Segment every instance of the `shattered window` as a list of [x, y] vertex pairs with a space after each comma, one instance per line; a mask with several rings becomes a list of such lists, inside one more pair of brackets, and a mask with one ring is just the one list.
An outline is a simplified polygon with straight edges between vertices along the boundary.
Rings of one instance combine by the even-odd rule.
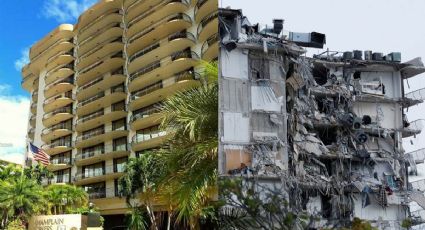
[[270, 79], [269, 60], [263, 57], [250, 56], [250, 69], [251, 79], [253, 80]]

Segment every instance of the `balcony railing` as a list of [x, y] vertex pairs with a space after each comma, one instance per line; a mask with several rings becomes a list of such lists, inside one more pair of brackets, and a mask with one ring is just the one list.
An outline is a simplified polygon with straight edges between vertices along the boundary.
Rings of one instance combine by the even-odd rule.
[[130, 76], [130, 81], [132, 81], [140, 76], [153, 71], [154, 70], [166, 65], [178, 59], [183, 58], [190, 58], [194, 59], [199, 60], [199, 57], [195, 52], [191, 51], [180, 51], [173, 54], [169, 57], [167, 57], [159, 61], [149, 64], [149, 65], [142, 68], [137, 71]]
[[135, 113], [131, 115], [130, 121], [133, 122], [139, 119], [148, 117], [153, 114], [155, 114], [161, 112], [161, 109], [160, 104], [156, 104], [152, 106], [150, 106], [145, 110], [144, 110], [141, 112]]
[[76, 156], [76, 161], [77, 161], [94, 157], [106, 154], [111, 153], [118, 151], [129, 151], [130, 148], [127, 143], [126, 145], [123, 145], [123, 147], [119, 146], [111, 147], [107, 147], [105, 148], [104, 146], [100, 147], [96, 147], [89, 150], [83, 151], [84, 150], [79, 150]]
[[43, 105], [46, 105], [55, 101], [62, 98], [67, 99], [73, 99], [72, 91], [71, 91], [64, 93], [65, 94], [58, 95], [54, 97], [49, 98], [44, 101]]
[[65, 83], [75, 84], [74, 83], [74, 75], [71, 76], [64, 79], [59, 79], [51, 83], [46, 86], [44, 92], [48, 91], [50, 89], [58, 84]]
[[78, 103], [77, 107], [81, 107], [99, 99], [105, 96], [105, 93], [103, 92], [101, 92], [97, 94], [92, 97], [89, 98], [84, 100], [79, 103]]
[[146, 18], [148, 16], [153, 13], [159, 9], [163, 8], [166, 5], [170, 3], [179, 2], [186, 5], [187, 7], [190, 3], [186, 0], [168, 0], [151, 8], [147, 11], [139, 15], [128, 23], [128, 27], [131, 28], [131, 26], [135, 24], [141, 20]]
[[36, 75], [31, 74], [29, 74], [23, 78], [21, 82], [22, 83], [29, 79], [30, 78]]
[[70, 156], [66, 157], [61, 157], [51, 158], [50, 162], [52, 163], [50, 164], [64, 164], [71, 165], [72, 161], [72, 158], [71, 160]]
[[131, 62], [139, 57], [151, 52], [152, 51], [158, 48], [159, 48], [161, 43], [167, 41], [169, 42], [174, 40], [183, 38], [187, 38], [193, 41], [197, 40], [196, 39], [194, 35], [190, 33], [184, 32], [178, 32], [161, 41], [151, 45], [139, 51], [133, 55], [129, 58], [129, 62]]
[[91, 49], [80, 55], [80, 61], [89, 56], [97, 51], [101, 49], [107, 44], [117, 42], [123, 42], [123, 38], [121, 36], [117, 38], [116, 37], [109, 39], [108, 39], [97, 46], [96, 47], [96, 48]]
[[100, 135], [105, 134], [105, 127], [103, 126], [99, 128], [98, 128], [88, 131], [84, 132], [82, 136], [77, 137], [77, 142], [79, 141], [83, 141]]
[[205, 27], [207, 25], [212, 21], [217, 18], [218, 18], [218, 12], [214, 12], [202, 20], [199, 24], [198, 29], [197, 27], [197, 31], [198, 37], [199, 35]]
[[159, 89], [163, 88], [163, 86], [162, 82], [163, 81], [159, 82], [144, 88], [135, 92], [131, 95], [131, 101], [132, 101], [146, 95], [151, 93]]
[[157, 22], [145, 29], [137, 33], [129, 39], [129, 42], [130, 44], [136, 40], [142, 37], [153, 30], [160, 25], [165, 24], [163, 23], [169, 22], [175, 20], [184, 20], [190, 23], [192, 23], [192, 19], [187, 15], [182, 13], [178, 13], [178, 14], [171, 15]]
[[48, 47], [39, 54], [34, 57], [31, 61], [33, 62], [35, 61], [45, 53], [51, 49], [59, 44], [64, 42], [68, 42], [72, 43], [72, 39], [63, 38], [65, 39], [61, 39], [57, 41]]
[[74, 55], [73, 50], [72, 48], [70, 51], [63, 51], [58, 53], [54, 55], [53, 55], [47, 59], [47, 63], [49, 63], [56, 58], [62, 55], [68, 55], [72, 56]]
[[95, 38], [102, 33], [111, 28], [117, 27], [121, 28], [121, 23], [119, 22], [113, 22], [106, 25], [100, 29], [95, 33], [93, 34], [89, 37], [85, 39], [79, 43], [79, 46], [81, 46]]
[[79, 30], [79, 34], [80, 34], [87, 30], [97, 22], [98, 22], [107, 16], [111, 15], [112, 14], [118, 14], [122, 15], [122, 12], [118, 9], [111, 9], [107, 11], [106, 12], [99, 16], [94, 20], [89, 23]]
[[406, 98], [414, 100], [424, 100], [425, 98], [425, 88], [421, 88], [423, 89], [416, 90], [406, 94], [405, 95]]
[[56, 141], [51, 143], [52, 144], [46, 144], [41, 147], [45, 150], [52, 149], [52, 148], [64, 146], [70, 148], [72, 147], [72, 143], [71, 141], [61, 140], [60, 141]]
[[44, 128], [42, 131], [43, 134], [46, 134], [54, 131], [57, 130], [61, 129], [72, 130], [72, 123], [70, 122], [63, 122], [65, 123], [60, 123], [48, 128]]
[[99, 110], [93, 113], [80, 118], [77, 120], [77, 124], [80, 124], [96, 118], [99, 117], [103, 116], [105, 113], [104, 114], [104, 109], [100, 109], [102, 110]]
[[202, 55], [207, 51], [209, 47], [210, 47], [215, 43], [219, 41], [219, 39], [218, 34], [216, 34], [207, 39], [206, 43], [205, 41], [204, 43], [201, 50]]
[[31, 97], [34, 98], [32, 99], [37, 98], [38, 94], [38, 90], [33, 92], [32, 91]]
[[144, 142], [155, 138], [162, 137], [167, 135], [167, 133], [166, 131], [156, 130], [157, 131], [152, 131], [148, 133], [144, 134], [135, 134], [132, 138], [132, 143], [134, 144]]
[[43, 115], [43, 119], [46, 119], [51, 117], [57, 114], [62, 113], [72, 113], [72, 109], [69, 105], [68, 107], [63, 107], [55, 110], [51, 112], [47, 113]]
[[412, 131], [416, 132], [415, 131], [419, 132], [422, 131], [424, 124], [423, 125], [424, 120], [423, 119], [419, 119], [411, 122], [409, 122], [409, 126], [405, 128], [407, 130]]
[[107, 175], [107, 174], [122, 173], [124, 168], [125, 167], [117, 165], [115, 166], [100, 167], [90, 170], [86, 170], [84, 173], [81, 168], [78, 169], [78, 173], [76, 175], [76, 180], [86, 179], [87, 178], [92, 178]]
[[58, 66], [54, 68], [46, 73], [46, 78], [53, 73], [60, 69], [65, 68], [73, 69], [74, 67], [73, 61], [72, 63], [64, 64]]
[[123, 58], [122, 51], [114, 51], [116, 52], [112, 52], [106, 55], [99, 61], [91, 65], [80, 70], [79, 73], [81, 75], [86, 73], [97, 67], [105, 62], [105, 60], [114, 58], [119, 57]]

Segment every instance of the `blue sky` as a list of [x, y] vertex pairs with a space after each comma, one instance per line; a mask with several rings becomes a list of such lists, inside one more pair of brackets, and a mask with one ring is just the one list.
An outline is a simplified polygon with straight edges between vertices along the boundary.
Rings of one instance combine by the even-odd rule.
[[80, 13], [96, 2], [96, 0], [16, 0], [12, 1], [1, 1], [0, 16], [0, 27], [2, 36], [0, 36], [0, 147], [0, 158], [18, 162], [23, 160], [23, 155], [25, 151], [26, 141], [26, 137], [30, 103], [29, 98], [30, 94], [21, 88], [21, 67], [28, 62], [28, 51], [31, 46], [62, 23], [76, 24], [75, 23]]

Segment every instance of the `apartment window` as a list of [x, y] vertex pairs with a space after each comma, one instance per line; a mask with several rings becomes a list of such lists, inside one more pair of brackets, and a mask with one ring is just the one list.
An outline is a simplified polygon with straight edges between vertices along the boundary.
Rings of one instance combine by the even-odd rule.
[[118, 197], [120, 196], [120, 191], [121, 187], [117, 178], [116, 180], [115, 178], [114, 183], [115, 196]]
[[127, 151], [127, 137], [123, 137], [115, 139], [113, 141], [113, 151]]
[[56, 155], [51, 158], [51, 163], [54, 164], [70, 164], [71, 160], [71, 151], [67, 151], [69, 152], [61, 153]]
[[83, 186], [84, 190], [89, 194], [89, 198], [92, 199], [105, 198], [106, 196], [106, 183], [104, 182], [99, 182], [101, 183], [97, 183], [86, 185]]
[[84, 166], [82, 168], [83, 174], [83, 178], [86, 178], [100, 176], [105, 174], [105, 162], [101, 162], [95, 164]]
[[160, 109], [163, 104], [163, 102], [157, 102], [157, 103], [150, 105], [146, 107], [141, 108], [134, 111], [133, 112], [133, 116], [139, 118], [143, 117], [147, 117], [152, 114], [160, 112], [161, 109]]
[[124, 100], [113, 104], [112, 105], [112, 111], [126, 111], [125, 101]]
[[120, 92], [125, 92], [124, 84], [120, 84], [118, 85], [117, 85], [111, 88], [111, 93]]
[[114, 159], [114, 172], [123, 172], [124, 170], [124, 168], [128, 160], [128, 157], [122, 157], [124, 158], [120, 158]]
[[54, 174], [53, 179], [54, 183], [69, 183], [70, 181], [70, 169], [63, 169], [65, 170], [61, 170], [54, 172]]
[[120, 119], [118, 120], [112, 121], [112, 130], [126, 130], [126, 118], [122, 118], [124, 119]]
[[51, 141], [51, 143], [52, 147], [57, 146], [71, 146], [71, 142], [72, 136], [70, 135], [68, 136], [62, 137]]
[[81, 134], [83, 134], [82, 136], [82, 140], [85, 140], [98, 135], [104, 134], [104, 125], [103, 125], [96, 127], [96, 128], [85, 131]]

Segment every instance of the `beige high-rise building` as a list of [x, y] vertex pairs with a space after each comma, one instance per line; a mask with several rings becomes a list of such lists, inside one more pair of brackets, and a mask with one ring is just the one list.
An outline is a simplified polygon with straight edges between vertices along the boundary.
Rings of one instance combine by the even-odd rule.
[[90, 194], [90, 199], [100, 210], [105, 219], [105, 225], [113, 226], [122, 222], [122, 216], [127, 210], [124, 199], [117, 198], [117, 180], [122, 174], [123, 166], [129, 157], [135, 157], [147, 150], [159, 147], [169, 135], [157, 129], [162, 115], [158, 113], [157, 106], [165, 99], [176, 92], [186, 90], [199, 84], [199, 63], [201, 59], [209, 61], [218, 57], [218, 0], [102, 0], [82, 14], [75, 25], [62, 24], [31, 47], [30, 54], [30, 63], [23, 68], [22, 73], [23, 77], [22, 86], [32, 94], [31, 113], [29, 120], [28, 141], [41, 148], [52, 157], [49, 168], [56, 176], [45, 184], [69, 183], [81, 186]]

